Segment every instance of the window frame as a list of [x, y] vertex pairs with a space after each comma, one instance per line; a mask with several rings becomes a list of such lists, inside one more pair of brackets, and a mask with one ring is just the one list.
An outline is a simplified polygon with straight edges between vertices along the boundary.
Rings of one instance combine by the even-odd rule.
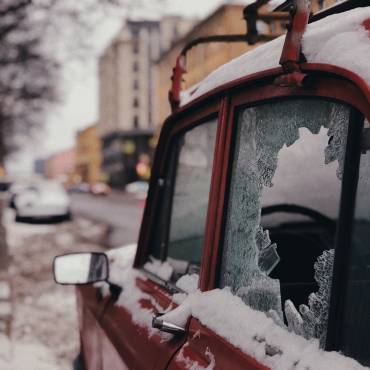
[[[238, 92], [231, 97], [230, 110], [228, 125], [229, 135], [227, 168], [225, 168], [224, 203], [222, 209], [221, 229], [219, 233], [217, 255], [209, 264], [214, 269], [211, 273], [213, 285], [207, 286], [204, 290], [217, 288], [221, 268], [224, 239], [232, 169], [233, 157], [235, 150], [235, 138], [238, 113], [244, 108], [298, 98], [310, 98], [327, 100], [344, 104], [350, 106], [349, 135], [351, 139], [347, 148], [342, 187], [340, 197], [337, 234], [335, 244], [336, 251], [335, 255], [332, 287], [327, 334], [326, 350], [339, 350], [340, 341], [337, 336], [341, 329], [340, 321], [343, 313], [345, 299], [343, 293], [346, 286], [348, 272], [346, 272], [348, 266], [346, 263], [351, 245], [353, 213], [354, 212], [357, 182], [352, 181], [352, 177], [358, 172], [358, 168], [360, 156], [360, 144], [363, 122], [366, 110], [366, 104], [360, 90], [354, 85], [343, 80], [319, 77], [317, 81], [319, 85], [319, 91], [311, 91], [307, 89], [285, 88], [287, 93], [282, 92], [280, 87], [264, 85], [258, 88], [243, 92]], [[333, 90], [324, 88], [325, 80], [328, 86], [334, 85]], [[258, 99], [259, 94], [264, 95], [264, 99]], [[267, 86], [271, 91], [266, 91]], [[348, 91], [354, 96], [349, 96]]]
[[[170, 238], [171, 222], [172, 213], [174, 196], [176, 184], [177, 176], [177, 172], [179, 164], [179, 160], [181, 152], [182, 147], [181, 142], [185, 135], [192, 130], [204, 124], [209, 124], [213, 120], [215, 120], [216, 130], [216, 136], [217, 134], [217, 129], [219, 124], [218, 115], [217, 113], [210, 115], [199, 121], [195, 124], [180, 132], [174, 135], [172, 139], [171, 147], [169, 150], [172, 154], [168, 160], [167, 167], [167, 175], [169, 176], [171, 185], [168, 196], [170, 198], [165, 211], [166, 224], [165, 237], [165, 245], [163, 250], [161, 250], [161, 260], [165, 261], [168, 256], [168, 250]], [[212, 166], [210, 186], [211, 186], [212, 177], [214, 164], [214, 160], [216, 147], [217, 138], [215, 135], [215, 142], [213, 154], [213, 162]], [[160, 201], [167, 195], [163, 191], [163, 198], [158, 202], [164, 203]], [[175, 163], [171, 164], [172, 159]], [[205, 227], [207, 223], [205, 219]]]
[[[206, 107], [202, 107], [190, 113], [177, 116], [176, 119], [168, 118], [164, 125], [159, 140], [157, 149], [153, 163], [152, 176], [146, 205], [140, 232], [138, 252], [136, 256], [134, 266], [141, 268], [148, 259], [151, 251], [151, 240], [155, 239], [157, 217], [156, 213], [157, 209], [161, 206], [162, 200], [165, 195], [163, 191], [164, 187], [164, 180], [169, 177], [171, 182], [170, 196], [170, 200], [164, 216], [166, 220], [166, 241], [165, 250], [160, 253], [161, 260], [165, 260], [167, 252], [170, 220], [172, 208], [172, 203], [177, 167], [177, 160], [179, 152], [178, 142], [185, 133], [198, 126], [206, 123], [213, 119], [217, 119], [215, 151], [214, 152], [210, 187], [212, 188], [213, 179], [216, 160], [216, 151], [218, 139], [220, 132], [220, 112], [222, 109], [221, 99], [215, 99]], [[155, 281], [169, 290], [173, 292], [174, 288], [171, 284], [160, 284], [161, 279], [149, 273], [149, 277], [154, 277]], [[171, 167], [171, 160], [174, 151], [176, 153], [175, 166]], [[208, 225], [209, 203], [205, 225]], [[207, 241], [204, 241], [203, 253]]]

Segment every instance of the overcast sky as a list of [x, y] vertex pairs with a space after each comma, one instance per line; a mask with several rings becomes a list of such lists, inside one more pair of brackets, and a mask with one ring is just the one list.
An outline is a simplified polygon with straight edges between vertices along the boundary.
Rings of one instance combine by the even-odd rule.
[[[32, 168], [33, 160], [73, 146], [76, 132], [81, 129], [95, 122], [98, 116], [97, 87], [98, 89], [96, 57], [87, 61], [70, 63], [65, 66], [61, 86], [61, 102], [52, 108], [47, 118], [46, 126], [37, 141], [37, 145], [31, 145], [29, 149], [9, 161], [8, 169], [27, 171]], [[167, 0], [163, 13], [169, 14], [179, 14], [185, 17], [192, 17], [203, 18], [222, 3], [237, 1], [218, 0]], [[105, 23], [98, 25], [94, 39], [97, 54], [108, 44], [110, 39], [117, 33], [123, 21], [118, 16], [116, 19], [109, 19]], [[244, 4], [243, 0], [236, 2]]]

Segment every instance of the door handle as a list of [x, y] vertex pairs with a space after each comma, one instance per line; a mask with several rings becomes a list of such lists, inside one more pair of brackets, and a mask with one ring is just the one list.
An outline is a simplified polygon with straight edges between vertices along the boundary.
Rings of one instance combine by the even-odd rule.
[[152, 327], [164, 332], [177, 335], [183, 334], [186, 332], [185, 328], [184, 328], [172, 323], [164, 321], [159, 317], [158, 316], [154, 316], [152, 320]]

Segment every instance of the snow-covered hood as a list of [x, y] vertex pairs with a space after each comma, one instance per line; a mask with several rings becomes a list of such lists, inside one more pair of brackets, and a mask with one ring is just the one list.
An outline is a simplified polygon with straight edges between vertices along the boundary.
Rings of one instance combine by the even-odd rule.
[[[370, 31], [365, 28], [363, 22], [370, 18], [370, 7], [362, 7], [338, 14], [332, 15], [308, 25], [302, 41], [303, 52], [308, 62], [323, 63], [334, 65], [351, 71], [357, 74], [370, 85]], [[196, 85], [183, 92], [181, 96], [181, 105], [184, 105], [217, 87], [236, 79], [269, 69], [279, 67], [279, 61], [283, 47], [285, 35], [283, 35], [273, 41], [256, 48], [221, 66]]]

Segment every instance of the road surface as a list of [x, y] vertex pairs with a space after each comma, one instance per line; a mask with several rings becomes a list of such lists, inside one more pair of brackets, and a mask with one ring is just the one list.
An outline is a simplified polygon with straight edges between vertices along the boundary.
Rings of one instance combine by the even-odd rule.
[[133, 197], [120, 192], [114, 192], [108, 196], [95, 196], [90, 194], [76, 193], [71, 193], [71, 205], [72, 213], [83, 216], [96, 221], [107, 223], [111, 227], [110, 235], [108, 239], [108, 246], [115, 247], [122, 245], [137, 242], [138, 236], [143, 210], [143, 201], [136, 200]]

